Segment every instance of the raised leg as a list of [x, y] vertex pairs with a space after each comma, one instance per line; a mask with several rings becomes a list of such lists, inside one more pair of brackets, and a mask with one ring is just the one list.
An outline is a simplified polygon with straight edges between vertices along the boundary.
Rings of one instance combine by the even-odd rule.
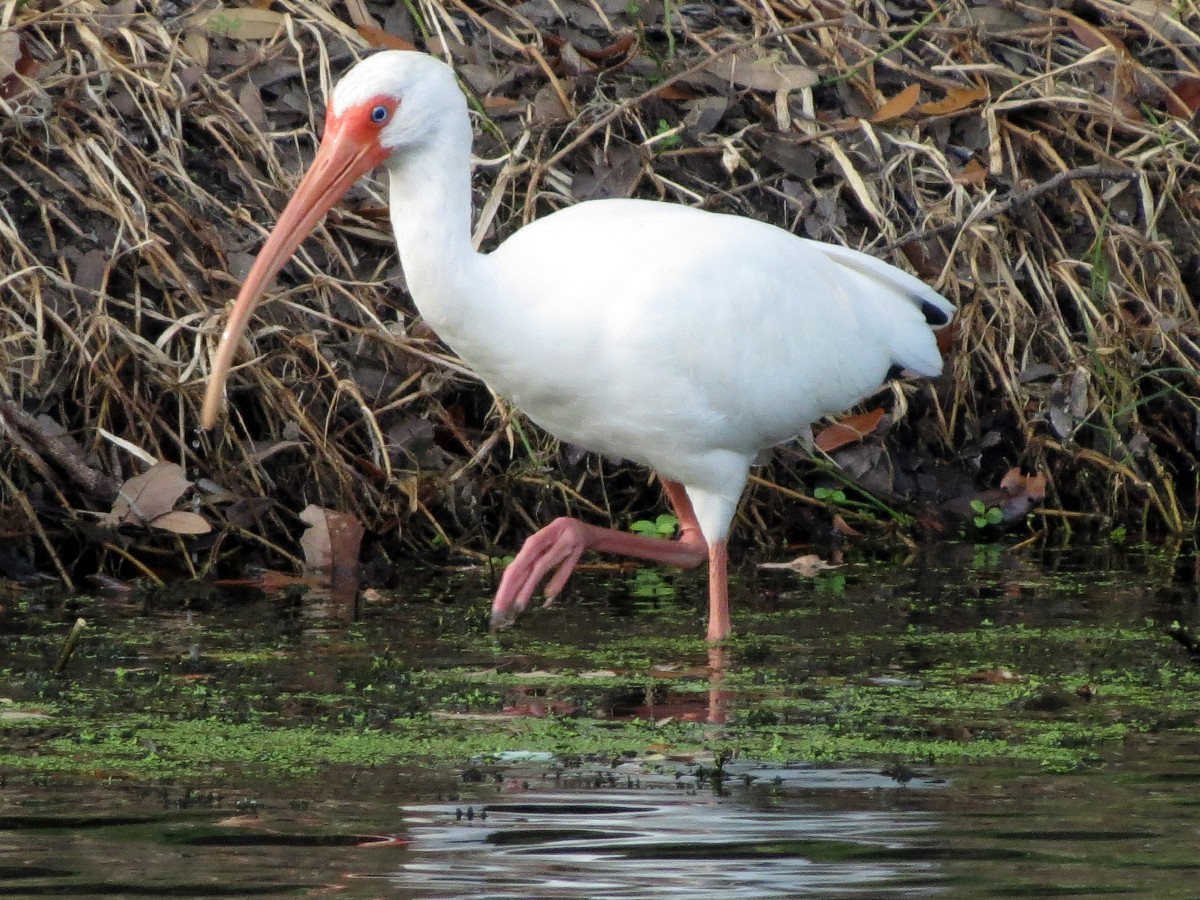
[[[517, 556], [504, 572], [491, 610], [491, 626], [495, 628], [505, 626], [526, 609], [537, 587], [544, 579], [549, 578], [544, 593], [549, 602], [560, 593], [585, 550], [619, 554], [685, 568], [696, 567], [711, 557], [685, 490], [679, 483], [664, 480], [663, 485], [668, 498], [680, 521], [680, 536], [675, 540], [666, 540], [593, 526], [569, 517], [559, 517], [527, 539]], [[726, 631], [728, 631], [728, 616], [726, 611]]]

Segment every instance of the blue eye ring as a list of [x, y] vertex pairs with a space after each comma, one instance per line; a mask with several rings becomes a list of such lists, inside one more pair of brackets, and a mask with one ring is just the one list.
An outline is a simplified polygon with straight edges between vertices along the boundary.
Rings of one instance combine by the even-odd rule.
[[386, 122], [390, 115], [390, 111], [386, 105], [376, 105], [370, 112], [371, 121], [376, 124], [382, 124]]

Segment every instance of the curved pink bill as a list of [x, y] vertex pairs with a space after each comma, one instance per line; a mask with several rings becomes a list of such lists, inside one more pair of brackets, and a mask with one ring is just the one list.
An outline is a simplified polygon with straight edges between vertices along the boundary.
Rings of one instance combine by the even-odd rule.
[[203, 406], [201, 422], [205, 430], [213, 427], [222, 409], [225, 383], [241, 338], [261, 296], [270, 282], [326, 213], [360, 177], [384, 162], [388, 154], [377, 140], [378, 130], [366, 125], [367, 119], [348, 109], [342, 116], [328, 119], [325, 133], [314, 161], [259, 253], [234, 303], [213, 360]]

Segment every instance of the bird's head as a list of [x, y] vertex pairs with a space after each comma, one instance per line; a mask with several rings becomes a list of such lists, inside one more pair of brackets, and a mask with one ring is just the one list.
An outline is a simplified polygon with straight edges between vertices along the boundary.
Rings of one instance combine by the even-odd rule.
[[351, 69], [336, 86], [328, 103], [326, 129], [322, 146], [331, 142], [368, 148], [382, 155], [381, 161], [396, 153], [403, 153], [440, 143], [446, 128], [462, 119], [465, 99], [450, 68], [434, 57], [422, 53], [405, 51], [384, 51], [366, 58]]
[[259, 253], [232, 308], [214, 359], [202, 411], [202, 427], [212, 428], [221, 410], [224, 384], [241, 337], [260, 298], [270, 282], [328, 210], [339, 201], [359, 178], [384, 163], [402, 164], [405, 156], [438, 146], [446, 137], [445, 132], [465, 120], [465, 100], [450, 68], [435, 58], [418, 52], [385, 51], [370, 56], [351, 69], [337, 85], [328, 103], [325, 129], [316, 157]]

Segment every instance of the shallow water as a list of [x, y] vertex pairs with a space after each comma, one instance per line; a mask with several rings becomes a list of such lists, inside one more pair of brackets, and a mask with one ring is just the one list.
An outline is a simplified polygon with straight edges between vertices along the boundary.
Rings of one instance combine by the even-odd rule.
[[[459, 779], [389, 771], [307, 786], [245, 785], [246, 793], [194, 794], [110, 784], [5, 788], [0, 827], [0, 896], [191, 896], [308, 895], [492, 898], [786, 897], [1047, 896], [1196, 897], [1200, 878], [1200, 743], [1173, 747], [1178, 756], [1140, 763], [1129, 773], [1011, 778], [975, 771], [948, 779], [919, 776], [903, 785], [873, 769], [732, 766], [733, 780], [722, 795], [675, 780], [621, 776], [613, 786], [608, 769], [548, 777], [541, 766], [500, 767], [501, 781], [464, 787]], [[453, 800], [437, 793], [439, 787], [459, 791]]]
[[[961, 546], [925, 561], [858, 560], [817, 580], [743, 572], [737, 624], [752, 635], [732, 644], [714, 673], [712, 656], [691, 635], [703, 597], [701, 580], [598, 570], [577, 579], [583, 597], [531, 615], [495, 642], [480, 631], [488, 583], [480, 573], [440, 573], [349, 615], [317, 597], [221, 596], [32, 599], [6, 594], [0, 627], [0, 896], [168, 896], [629, 897], [1200, 896], [1200, 708], [1195, 663], [1163, 631], [1173, 621], [1196, 627], [1195, 557], [1161, 551], [1015, 555]], [[92, 626], [63, 677], [50, 675], [67, 624], [82, 612]], [[241, 756], [229, 743], [313, 723], [296, 749], [268, 743]], [[364, 742], [393, 739], [377, 756], [355, 756]], [[833, 759], [848, 746], [862, 746], [866, 759]], [[1020, 748], [1009, 758], [974, 748]], [[915, 722], [929, 747], [909, 739]], [[345, 736], [353, 749], [320, 738]]]

